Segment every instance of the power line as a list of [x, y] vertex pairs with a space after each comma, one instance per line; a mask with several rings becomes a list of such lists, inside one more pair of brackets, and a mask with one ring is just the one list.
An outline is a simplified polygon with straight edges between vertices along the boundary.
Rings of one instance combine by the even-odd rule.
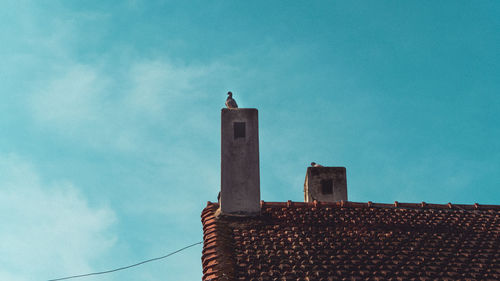
[[90, 273], [78, 275], [71, 276], [62, 278], [53, 279], [47, 280], [50, 281], [56, 281], [69, 279], [83, 277], [94, 275], [98, 275], [103, 274], [110, 273], [126, 269], [144, 264], [150, 262], [158, 260], [163, 259], [170, 256], [182, 251], [199, 244], [203, 243], [203, 241], [202, 241], [187, 246], [175, 251], [160, 257], [154, 258], [147, 260], [134, 264], [110, 270], [99, 272]]

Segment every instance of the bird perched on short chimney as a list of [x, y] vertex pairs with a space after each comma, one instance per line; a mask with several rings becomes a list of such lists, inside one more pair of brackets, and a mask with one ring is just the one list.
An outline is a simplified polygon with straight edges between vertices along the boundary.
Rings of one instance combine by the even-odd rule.
[[226, 107], [231, 109], [235, 108], [238, 108], [238, 106], [236, 102], [232, 97], [232, 93], [230, 90], [227, 94], [228, 96], [226, 100], [225, 105], [228, 106]]
[[311, 167], [323, 167], [323, 166], [314, 162], [311, 162]]

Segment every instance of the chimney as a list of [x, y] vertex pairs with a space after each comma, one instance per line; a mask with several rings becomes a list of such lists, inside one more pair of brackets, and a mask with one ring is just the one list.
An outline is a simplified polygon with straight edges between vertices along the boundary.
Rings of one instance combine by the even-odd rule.
[[315, 200], [322, 202], [333, 202], [342, 200], [347, 201], [347, 192], [346, 169], [345, 167], [308, 167], [306, 173], [304, 188], [304, 202], [312, 202]]
[[221, 185], [220, 210], [222, 214], [231, 215], [253, 216], [260, 214], [260, 186], [259, 163], [258, 111], [257, 109], [247, 108], [241, 108], [233, 109], [223, 108], [221, 112]]

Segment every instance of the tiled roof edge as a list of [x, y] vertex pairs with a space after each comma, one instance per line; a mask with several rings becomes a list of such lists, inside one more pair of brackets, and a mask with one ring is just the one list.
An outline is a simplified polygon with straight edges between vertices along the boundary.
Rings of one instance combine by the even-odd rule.
[[298, 208], [303, 207], [340, 207], [363, 208], [417, 208], [438, 209], [473, 210], [500, 210], [500, 205], [487, 205], [475, 203], [471, 205], [465, 204], [454, 204], [450, 203], [446, 204], [433, 204], [424, 202], [418, 203], [403, 203], [396, 201], [392, 204], [386, 203], [374, 203], [370, 201], [365, 203], [363, 202], [341, 201], [335, 202], [321, 202], [317, 201], [311, 202], [294, 202], [290, 200], [286, 202], [269, 202], [261, 201], [261, 207], [275, 207], [279, 208], [288, 207], [294, 207]]
[[202, 278], [203, 281], [225, 281], [234, 280], [235, 265], [232, 255], [232, 239], [230, 234], [229, 236], [230, 229], [226, 224], [226, 223], [216, 218], [216, 212], [218, 208], [218, 204], [216, 203], [207, 202], [207, 207], [203, 210], [201, 215], [204, 235], [204, 242], [202, 254], [203, 277]]

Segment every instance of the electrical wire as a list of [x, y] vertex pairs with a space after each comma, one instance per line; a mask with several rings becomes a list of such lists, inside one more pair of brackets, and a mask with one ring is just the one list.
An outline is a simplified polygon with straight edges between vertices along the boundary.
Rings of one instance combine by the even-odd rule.
[[137, 266], [150, 262], [158, 260], [163, 259], [170, 256], [180, 252], [196, 245], [203, 243], [203, 241], [202, 241], [187, 246], [175, 251], [160, 257], [154, 258], [147, 260], [134, 264], [110, 270], [98, 272], [84, 274], [54, 279], [47, 280], [50, 281], [54, 281], [65, 280], [75, 278], [90, 276], [94, 275], [98, 275], [115, 272]]

